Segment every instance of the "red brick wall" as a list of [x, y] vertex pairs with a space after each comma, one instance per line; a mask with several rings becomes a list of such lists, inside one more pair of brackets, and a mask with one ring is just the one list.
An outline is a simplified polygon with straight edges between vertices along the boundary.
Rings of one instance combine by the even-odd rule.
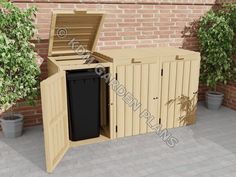
[[[36, 23], [41, 41], [41, 42], [36, 45], [37, 50], [40, 56], [47, 59], [48, 38], [51, 16], [51, 12], [56, 9], [72, 10], [73, 9], [84, 9], [98, 11], [104, 11], [107, 15], [100, 36], [98, 43], [97, 50], [116, 48], [129, 48], [150, 47], [167, 46], [180, 47], [184, 46], [193, 50], [198, 50], [196, 38], [192, 37], [183, 37], [182, 32], [189, 23], [197, 19], [211, 8], [214, 4], [215, 0], [152, 0], [89, 0], [49, 0], [46, 2], [43, 0], [14, 0], [15, 4], [20, 7], [25, 8], [34, 5], [38, 7], [38, 10]], [[36, 107], [31, 107], [27, 106], [23, 103], [18, 103], [15, 107], [15, 111], [22, 113], [25, 117], [25, 125], [30, 126], [40, 124], [42, 115], [41, 111], [40, 100], [39, 103]], [[42, 78], [47, 77], [46, 60], [41, 67], [42, 71]]]
[[225, 86], [226, 85], [219, 85], [217, 89], [219, 91], [224, 93], [225, 95], [224, 103], [223, 104], [228, 107], [233, 109], [236, 110], [236, 83], [229, 83], [229, 84]]

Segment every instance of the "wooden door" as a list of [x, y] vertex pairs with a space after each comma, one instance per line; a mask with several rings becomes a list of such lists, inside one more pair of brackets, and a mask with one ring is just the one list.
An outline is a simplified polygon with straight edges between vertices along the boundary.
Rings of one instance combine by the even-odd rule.
[[[150, 127], [147, 126], [147, 119], [140, 118], [140, 112], [146, 109], [156, 118], [152, 121], [152, 125], [158, 123], [159, 117], [159, 109], [160, 103], [158, 98], [160, 93], [159, 85], [161, 76], [160, 69], [159, 60], [158, 62], [156, 57], [152, 59], [145, 62], [124, 64], [118, 65], [116, 68], [117, 79], [121, 85], [125, 88], [127, 94], [129, 92], [136, 101], [133, 102], [135, 106], [133, 107], [128, 104], [124, 102], [124, 96], [121, 96], [115, 93], [116, 100], [115, 102], [116, 108], [115, 112], [117, 128], [117, 137], [120, 137], [136, 135], [153, 131]], [[135, 107], [138, 109], [133, 109]]]
[[57, 165], [63, 157], [69, 147], [68, 119], [67, 104], [66, 78], [66, 75], [64, 71], [58, 73], [41, 82], [41, 96], [43, 112], [43, 119], [44, 135], [45, 145], [46, 167], [48, 172], [52, 172]]
[[[182, 117], [183, 119], [187, 115], [183, 108], [184, 104], [189, 104], [189, 106], [196, 106], [197, 100], [197, 96], [199, 76], [200, 60], [196, 59], [192, 59], [191, 59], [190, 55], [187, 60], [177, 61], [169, 61], [163, 62], [162, 66], [163, 72], [161, 88], [162, 88], [161, 95], [161, 123], [163, 128], [171, 128], [186, 125], [186, 121], [183, 121]], [[192, 108], [188, 109], [194, 111]], [[195, 114], [195, 112], [192, 113]]]

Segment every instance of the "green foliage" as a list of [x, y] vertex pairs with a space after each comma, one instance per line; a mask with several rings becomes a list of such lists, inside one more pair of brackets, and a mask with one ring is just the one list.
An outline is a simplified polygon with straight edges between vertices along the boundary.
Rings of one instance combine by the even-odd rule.
[[2, 8], [0, 12], [0, 110], [3, 110], [20, 99], [27, 99], [31, 104], [38, 95], [40, 70], [36, 62], [36, 56], [34, 50], [34, 45], [30, 43], [30, 40], [34, 35], [35, 28], [34, 23], [34, 19], [36, 11], [36, 8], [33, 7], [25, 10], [22, 10], [15, 6], [11, 3], [4, 0], [0, 0], [0, 5]]
[[[235, 32], [233, 33], [236, 34], [236, 8], [236, 4], [225, 4], [221, 10], [219, 12], [220, 15], [225, 17], [226, 19], [229, 23], [230, 28]], [[233, 45], [234, 49], [234, 53], [236, 53], [236, 35], [235, 34], [234, 38]]]
[[[229, 5], [225, 5], [222, 9], [215, 11], [211, 10], [200, 19], [198, 33], [198, 37], [199, 39], [202, 58], [201, 65], [201, 76], [200, 78], [203, 83], [208, 84], [206, 85], [212, 88], [212, 89], [216, 87], [217, 83], [222, 83], [227, 84], [227, 82], [232, 80], [235, 76], [235, 66], [233, 61], [233, 57], [235, 50], [235, 43], [234, 45], [236, 30], [236, 6], [234, 7], [230, 5], [233, 8], [230, 11]], [[231, 13], [225, 13], [227, 9]]]

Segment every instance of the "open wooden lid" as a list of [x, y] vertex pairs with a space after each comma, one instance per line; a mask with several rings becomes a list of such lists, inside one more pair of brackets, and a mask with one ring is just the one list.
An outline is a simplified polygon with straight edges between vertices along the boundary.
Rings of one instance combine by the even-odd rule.
[[96, 46], [97, 41], [99, 36], [99, 32], [103, 23], [104, 14], [100, 12], [96, 12], [80, 11], [74, 10], [76, 11], [54, 11], [52, 15], [51, 26], [48, 55], [49, 56], [67, 55], [74, 54], [84, 53], [86, 51], [94, 51]]

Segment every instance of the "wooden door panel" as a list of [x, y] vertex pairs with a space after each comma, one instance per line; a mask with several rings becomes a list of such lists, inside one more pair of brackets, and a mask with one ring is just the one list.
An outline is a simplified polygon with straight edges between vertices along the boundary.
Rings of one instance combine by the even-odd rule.
[[117, 137], [121, 137], [135, 135], [153, 131], [150, 127], [147, 127], [147, 119], [139, 117], [141, 110], [147, 109], [155, 118], [152, 123], [153, 125], [157, 124], [159, 119], [158, 115], [159, 95], [159, 91], [158, 87], [160, 76], [160, 69], [159, 62], [155, 61], [154, 63], [152, 58], [151, 60], [149, 60], [153, 62], [144, 62], [146, 63], [139, 62], [122, 65], [118, 65], [116, 68], [117, 78], [120, 84], [122, 84], [125, 88], [127, 93], [130, 93], [135, 100], [139, 103], [141, 103], [141, 105], [135, 112], [131, 106], [125, 103], [122, 96], [116, 94], [116, 119], [118, 128]]
[[163, 74], [161, 88], [162, 89], [161, 94], [161, 114], [162, 124], [163, 128], [170, 128], [183, 126], [189, 123], [182, 119], [186, 117], [186, 111], [181, 110], [181, 105], [188, 104], [190, 103], [191, 99], [193, 99], [193, 104], [196, 105], [197, 101], [197, 96], [196, 94], [198, 89], [199, 71], [200, 64], [199, 60], [189, 58], [189, 60], [164, 62], [162, 65], [163, 70]]
[[67, 104], [66, 78], [65, 71], [56, 74], [45, 80], [41, 82], [41, 96], [43, 112], [43, 118], [44, 136], [45, 144], [46, 166], [48, 172], [52, 172], [57, 165], [63, 157], [69, 147], [68, 119]]

